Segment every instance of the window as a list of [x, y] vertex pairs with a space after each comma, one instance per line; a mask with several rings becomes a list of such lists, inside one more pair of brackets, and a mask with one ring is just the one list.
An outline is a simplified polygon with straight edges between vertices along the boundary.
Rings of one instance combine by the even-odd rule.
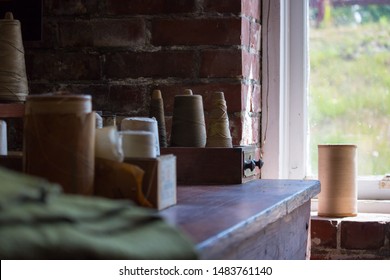
[[[307, 99], [309, 76], [308, 36], [309, 28], [309, 0], [295, 0], [292, 6], [288, 0], [282, 0], [276, 1], [268, 0], [263, 2], [263, 75], [262, 79], [263, 97], [262, 123], [263, 157], [265, 164], [262, 170], [262, 178], [299, 179], [306, 178], [308, 158], [308, 122]], [[390, 189], [383, 189], [379, 188], [380, 179], [384, 176], [366, 176], [358, 178], [359, 198], [359, 211], [389, 211], [388, 201], [383, 201], [385, 209], [379, 210], [375, 208], [365, 210], [366, 205], [373, 206], [372, 201], [364, 204], [363, 200], [390, 200]]]

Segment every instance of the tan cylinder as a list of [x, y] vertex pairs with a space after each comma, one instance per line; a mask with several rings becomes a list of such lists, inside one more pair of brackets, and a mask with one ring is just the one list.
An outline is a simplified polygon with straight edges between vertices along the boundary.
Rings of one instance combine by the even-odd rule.
[[69, 193], [87, 195], [93, 195], [94, 164], [95, 126], [95, 115], [92, 111], [91, 97], [86, 95], [38, 95], [34, 96], [27, 96], [25, 109], [24, 130], [24, 171], [29, 174], [45, 178], [52, 182], [59, 183], [62, 187], [65, 193]]
[[340, 217], [357, 216], [357, 145], [318, 145], [318, 159], [319, 179], [321, 183], [321, 191], [318, 197], [318, 216], [335, 217]]

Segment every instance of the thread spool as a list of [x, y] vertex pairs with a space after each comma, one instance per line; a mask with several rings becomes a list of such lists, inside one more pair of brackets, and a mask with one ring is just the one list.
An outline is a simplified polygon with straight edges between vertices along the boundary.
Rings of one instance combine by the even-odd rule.
[[157, 155], [155, 147], [156, 145], [156, 139], [155, 134], [149, 131], [135, 131], [127, 130], [125, 131], [121, 131], [120, 134], [122, 137], [122, 144], [124, 156], [127, 158], [156, 158]]
[[21, 102], [25, 101], [28, 91], [28, 85], [26, 71], [24, 52], [24, 48], [22, 38], [20, 21], [14, 19], [12, 13], [7, 12], [5, 18], [0, 20], [0, 102]]
[[357, 145], [318, 145], [318, 157], [319, 179], [321, 183], [321, 191], [318, 197], [318, 216], [335, 217], [340, 217], [357, 216], [357, 183], [356, 179], [357, 175]]
[[157, 120], [158, 128], [159, 142], [160, 148], [163, 147], [167, 147], [166, 130], [165, 120], [164, 107], [161, 91], [159, 90], [154, 90], [151, 97], [150, 112], [149, 117], [153, 118], [153, 117]]
[[122, 137], [118, 132], [116, 126], [108, 126], [96, 130], [95, 143], [95, 157], [121, 162], [123, 161], [124, 157], [122, 146]]
[[0, 120], [0, 155], [6, 155], [8, 154], [7, 137], [7, 125], [5, 121], [4, 120]]
[[92, 110], [91, 96], [83, 95], [35, 95], [26, 97], [24, 124], [24, 143], [23, 147], [24, 153], [23, 163], [25, 172], [29, 174], [45, 178], [52, 182], [59, 183], [62, 187], [65, 193], [69, 193], [87, 195], [93, 195], [94, 165], [95, 129], [95, 115]]
[[223, 92], [214, 92], [212, 98], [212, 109], [209, 115], [209, 120], [207, 132], [207, 140], [206, 147], [232, 147], [232, 140], [229, 127], [229, 122], [226, 103]]
[[101, 115], [103, 114], [100, 112], [95, 112], [96, 124], [96, 128], [98, 129], [103, 128], [103, 119]]
[[121, 124], [121, 131], [131, 130], [132, 131], [146, 131], [150, 132], [154, 135], [155, 139], [154, 143], [155, 147], [156, 155], [159, 156], [160, 154], [159, 141], [158, 126], [157, 122], [155, 118], [141, 117], [130, 117], [122, 119]]
[[205, 147], [206, 143], [206, 130], [203, 106], [203, 100], [201, 95], [193, 95], [191, 90], [186, 90], [184, 94], [175, 96], [172, 122], [171, 139], [171, 146], [184, 147]]

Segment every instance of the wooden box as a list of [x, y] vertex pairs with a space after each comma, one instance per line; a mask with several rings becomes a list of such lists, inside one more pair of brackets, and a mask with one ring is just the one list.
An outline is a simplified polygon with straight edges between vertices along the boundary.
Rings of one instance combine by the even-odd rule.
[[176, 166], [176, 157], [172, 154], [166, 154], [155, 158], [125, 158], [124, 162], [136, 165], [145, 171], [142, 187], [143, 193], [146, 199], [158, 210], [164, 209], [177, 203], [177, 189]]
[[182, 147], [177, 147], [161, 148], [161, 154], [174, 154], [177, 158], [177, 183], [180, 185], [189, 185], [240, 184], [254, 179], [258, 179], [260, 173], [259, 168], [253, 166], [253, 171], [249, 168], [244, 168], [244, 163], [254, 162], [255, 158], [255, 147], [251, 146], [237, 146], [232, 148], [204, 148]]

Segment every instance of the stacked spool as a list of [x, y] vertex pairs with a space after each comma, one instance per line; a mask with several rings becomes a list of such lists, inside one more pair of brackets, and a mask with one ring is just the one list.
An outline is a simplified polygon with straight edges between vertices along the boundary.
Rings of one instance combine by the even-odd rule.
[[223, 92], [214, 92], [212, 98], [212, 109], [210, 113], [209, 118], [207, 133], [207, 142], [206, 147], [225, 147], [232, 148], [232, 140], [229, 127], [229, 122], [226, 103]]
[[190, 89], [187, 89], [183, 95], [176, 95], [174, 101], [174, 105], [172, 122], [171, 141], [171, 147], [205, 147], [206, 143], [206, 128], [203, 107], [203, 100], [201, 95], [194, 95]]
[[158, 130], [158, 126], [157, 122], [155, 118], [139, 117], [131, 117], [125, 118], [121, 121], [121, 129], [120, 134], [122, 137], [123, 152], [125, 157], [155, 158], [160, 155], [159, 141]]
[[27, 79], [23, 44], [21, 32], [21, 26], [19, 21], [14, 19], [12, 13], [8, 12], [4, 19], [0, 20], [0, 102], [24, 102], [28, 93], [28, 84]]

